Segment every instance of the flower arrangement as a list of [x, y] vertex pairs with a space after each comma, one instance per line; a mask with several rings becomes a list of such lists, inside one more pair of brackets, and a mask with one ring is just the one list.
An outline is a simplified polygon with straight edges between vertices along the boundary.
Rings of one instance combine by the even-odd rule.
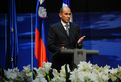
[[44, 62], [43, 63], [43, 68], [39, 67], [41, 68], [36, 68], [32, 69], [34, 70], [33, 72], [30, 68], [30, 65], [26, 66], [24, 66], [22, 71], [20, 73], [19, 70], [20, 69], [16, 68], [12, 69], [4, 70], [4, 74], [5, 78], [2, 76], [0, 76], [4, 81], [9, 82], [31, 82], [33, 77], [33, 82], [120, 82], [121, 80], [121, 66], [118, 65], [118, 68], [114, 68], [110, 69], [110, 66], [107, 65], [103, 67], [99, 67], [96, 63], [96, 65], [93, 65], [89, 62], [81, 62], [77, 65], [77, 69], [76, 67], [72, 72], [69, 68], [69, 66], [70, 65], [66, 64], [61, 67], [61, 69], [59, 73], [56, 69], [52, 69], [51, 67], [51, 63], [47, 62], [48, 63]]

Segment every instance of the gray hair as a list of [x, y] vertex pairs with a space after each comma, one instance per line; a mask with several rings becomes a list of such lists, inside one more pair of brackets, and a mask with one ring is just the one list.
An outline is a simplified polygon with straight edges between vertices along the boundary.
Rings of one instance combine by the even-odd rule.
[[63, 13], [63, 8], [62, 6], [59, 13]]

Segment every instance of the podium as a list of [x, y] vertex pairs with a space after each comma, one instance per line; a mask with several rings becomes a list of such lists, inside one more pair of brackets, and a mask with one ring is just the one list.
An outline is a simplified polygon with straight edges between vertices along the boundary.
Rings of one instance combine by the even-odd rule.
[[59, 50], [53, 54], [54, 57], [59, 58], [61, 56], [62, 57], [66, 57], [64, 56], [69, 57], [70, 57], [70, 56], [74, 58], [74, 62], [77, 66], [78, 65], [80, 61], [86, 61], [87, 55], [89, 56], [94, 55], [98, 55], [99, 51], [97, 50], [93, 50], [79, 49], [61, 49]]
[[74, 49], [74, 62], [77, 66], [78, 65], [80, 61], [86, 61], [87, 55], [89, 56], [94, 55], [98, 55], [99, 53], [99, 51], [97, 50], [93, 50], [79, 49]]

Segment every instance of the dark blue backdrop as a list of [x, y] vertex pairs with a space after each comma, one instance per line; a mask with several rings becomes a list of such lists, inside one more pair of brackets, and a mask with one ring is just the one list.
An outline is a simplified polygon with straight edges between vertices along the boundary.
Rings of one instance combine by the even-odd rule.
[[[97, 56], [95, 55], [88, 58], [87, 61], [91, 61], [91, 63], [96, 64], [97, 64], [100, 66], [110, 65], [110, 66], [115, 68], [116, 67], [119, 65], [121, 65], [121, 43], [121, 12], [82, 12], [80, 13], [73, 13], [73, 22], [74, 22], [80, 25], [80, 28], [82, 35], [86, 35], [86, 37], [83, 42], [84, 43], [84, 47], [82, 48], [89, 50], [99, 50], [99, 55]], [[35, 22], [36, 14], [34, 13], [24, 13], [22, 14], [17, 14], [18, 35], [19, 37], [19, 46], [18, 63], [18, 67], [20, 70], [24, 69], [22, 67], [27, 65], [30, 64], [31, 64], [31, 55], [33, 55], [33, 66], [36, 67], [37, 67], [38, 64], [36, 59], [34, 55], [34, 47], [30, 48], [32, 43], [33, 47], [35, 43], [34, 42], [35, 26]], [[6, 44], [7, 26], [7, 14], [0, 14], [0, 53], [0, 65], [5, 68], [6, 46], [7, 42]], [[48, 14], [48, 26], [60, 21], [60, 19], [58, 13], [52, 13]], [[52, 55], [50, 52], [49, 54], [49, 59], [50, 63], [52, 59]], [[33, 38], [33, 43], [31, 42], [31, 38]], [[31, 32], [33, 35], [33, 37], [31, 37]], [[33, 53], [32, 54], [31, 49], [33, 49]], [[31, 27], [33, 31], [32, 33], [31, 31]]]

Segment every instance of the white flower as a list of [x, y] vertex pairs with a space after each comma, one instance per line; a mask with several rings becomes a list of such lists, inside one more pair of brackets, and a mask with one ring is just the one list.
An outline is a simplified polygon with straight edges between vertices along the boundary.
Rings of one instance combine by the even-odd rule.
[[107, 65], [103, 68], [105, 69], [103, 70], [105, 74], [108, 74], [109, 72], [109, 68], [111, 67]]
[[33, 69], [37, 71], [37, 75], [38, 74], [40, 73], [43, 77], [47, 74], [48, 74], [51, 69], [51, 63], [47, 62], [48, 63], [44, 62], [43, 63], [43, 68], [39, 67], [38, 69], [36, 68]]
[[69, 73], [71, 74], [69, 80], [70, 78], [71, 82], [73, 82], [77, 81], [78, 77], [77, 77], [79, 72], [78, 71], [77, 69], [73, 69], [75, 70]]
[[26, 72], [28, 72], [32, 69], [30, 69], [30, 65], [26, 66], [23, 66], [24, 70], [22, 71]]
[[89, 73], [92, 69], [92, 65], [89, 61], [88, 63], [83, 61], [79, 61], [81, 62], [78, 64], [78, 69], [81, 71], [89, 71]]
[[121, 71], [121, 66], [118, 65], [118, 70]]
[[121, 66], [118, 65], [118, 69], [117, 76], [121, 81]]
[[[63, 65], [61, 68], [60, 73], [55, 69], [52, 69], [53, 71], [52, 73], [54, 77], [50, 79], [49, 75], [49, 71], [51, 70], [51, 63], [47, 62], [48, 63], [44, 62], [43, 63], [43, 68], [39, 67], [41, 68], [34, 68], [34, 69], [36, 72], [36, 78], [32, 81], [35, 82], [47, 82], [46, 78], [44, 77], [47, 75], [48, 80], [52, 82], [66, 82], [66, 71], [65, 66], [67, 66], [67, 71], [68, 69], [67, 73], [70, 73], [69, 80], [72, 82], [108, 82], [109, 78], [110, 79], [113, 81], [117, 81], [118, 77], [121, 81], [121, 66], [118, 65], [118, 68], [116, 68], [108, 69], [111, 67], [107, 65], [104, 67], [100, 67], [96, 64], [97, 65], [92, 65], [89, 61], [88, 63], [86, 62], [80, 62], [80, 64], [78, 64], [78, 68], [75, 68], [72, 72], [70, 69], [68, 63], [67, 65]], [[25, 79], [27, 82], [31, 82], [32, 80], [32, 73], [35, 72], [30, 69], [30, 65], [26, 66], [23, 66], [24, 69], [20, 72], [19, 72], [18, 68], [11, 69], [5, 70], [4, 71], [5, 76], [9, 79], [9, 82], [15, 82], [13, 81], [17, 82], [15, 81], [23, 82]]]
[[30, 68], [30, 65], [26, 66], [23, 66], [24, 69], [22, 70], [21, 75], [22, 76], [26, 78], [24, 79], [30, 79], [32, 76], [32, 72]]
[[43, 67], [45, 71], [45, 72], [49, 72], [49, 71], [51, 68], [52, 63], [46, 62], [48, 63], [44, 62], [43, 63]]
[[43, 78], [46, 74], [45, 75], [45, 71], [44, 68], [39, 67], [38, 69], [36, 68], [33, 69], [37, 72], [37, 76], [40, 75], [42, 75]]
[[43, 68], [39, 67], [38, 69], [36, 68], [33, 69], [37, 72], [37, 75], [34, 81], [37, 82], [47, 82], [45, 78], [45, 75], [48, 75], [51, 68], [51, 63], [47, 62], [48, 63], [44, 62], [43, 63]]
[[47, 82], [47, 81], [44, 76], [46, 75], [45, 72], [44, 68], [42, 68], [40, 67], [39, 69], [35, 68], [33, 69], [35, 70], [37, 74], [35, 80], [34, 78], [33, 82]]
[[96, 79], [96, 75], [95, 77], [91, 72], [86, 72], [85, 75], [85, 79], [90, 82], [92, 81], [93, 82], [98, 82], [97, 77]]
[[98, 67], [97, 65], [93, 65], [93, 69], [92, 72], [96, 74], [103, 73], [107, 75], [108, 75], [110, 66], [107, 66], [107, 64], [104, 68], [102, 67]]
[[114, 69], [113, 67], [110, 71], [109, 69], [110, 73], [115, 74], [117, 73], [118, 69], [116, 68]]
[[117, 77], [113, 74], [109, 74], [109, 78], [113, 81], [116, 81]]
[[57, 70], [55, 69], [53, 69], [53, 73], [54, 77], [60, 76], [59, 75], [59, 74]]
[[44, 62], [43, 63], [43, 67], [46, 68], [51, 68], [52, 63], [46, 62], [48, 63]]
[[62, 77], [56, 76], [58, 77], [54, 77], [51, 81], [52, 82], [66, 82], [66, 79]]
[[71, 82], [85, 82], [85, 81], [89, 82], [94, 81], [92, 82], [97, 82], [96, 76], [95, 76], [90, 72], [80, 71], [77, 69], [73, 69], [75, 70], [69, 73], [71, 74], [69, 80], [70, 78]]
[[109, 80], [109, 76], [108, 75], [110, 66], [106, 65], [103, 69], [103, 67], [99, 67], [96, 63], [96, 65], [93, 65], [93, 68], [92, 73], [95, 77], [96, 75], [97, 80], [100, 81], [108, 81]]
[[[53, 72], [54, 78], [50, 81], [55, 82], [65, 82], [66, 80], [66, 75], [65, 66], [64, 64], [61, 68], [60, 73], [57, 73], [59, 72], [55, 69], [53, 69]], [[67, 69], [69, 73], [70, 71], [70, 69], [68, 64], [67, 63]]]
[[19, 75], [19, 71], [17, 67], [16, 68], [5, 70], [4, 69], [5, 75], [8, 79], [17, 79], [17, 78]]
[[[61, 68], [60, 73], [65, 75], [66, 74], [65, 69], [66, 64], [65, 66], [64, 64]], [[68, 71], [66, 72], [70, 72], [70, 69], [68, 64], [67, 63], [67, 69]]]
[[117, 77], [118, 68], [114, 68], [116, 69], [112, 68], [112, 69], [108, 71], [110, 71], [109, 77], [110, 77], [112, 81], [114, 81], [118, 78]]
[[47, 81], [43, 76], [43, 74], [42, 76], [39, 72], [36, 77], [33, 81], [34, 82], [47, 82]]
[[97, 76], [98, 80], [103, 81], [108, 81], [109, 79], [108, 75], [103, 72], [99, 72]]

